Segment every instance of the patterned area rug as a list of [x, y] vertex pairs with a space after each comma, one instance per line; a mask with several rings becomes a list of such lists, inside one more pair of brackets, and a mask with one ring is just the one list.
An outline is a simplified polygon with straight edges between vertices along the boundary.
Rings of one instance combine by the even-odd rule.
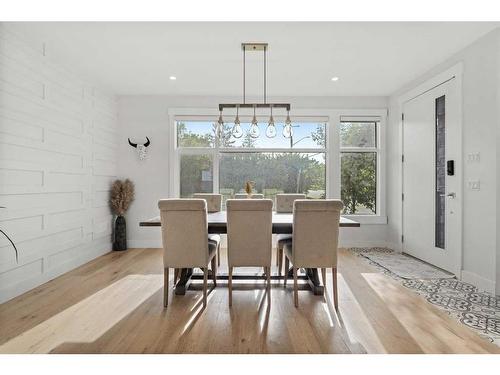
[[400, 277], [406, 279], [437, 279], [454, 278], [454, 275], [444, 271], [431, 265], [412, 257], [402, 254], [394, 252], [386, 253], [388, 252], [372, 252], [367, 252], [360, 254]]
[[[396, 256], [401, 255], [387, 248], [350, 248], [348, 250], [360, 256], [381, 272], [395, 280], [399, 281], [402, 285], [420, 295], [428, 301], [442, 310], [461, 323], [472, 329], [480, 336], [500, 347], [500, 297], [480, 290], [473, 285], [451, 278], [422, 279], [416, 278], [403, 278], [371, 259], [377, 259], [377, 255]], [[412, 260], [414, 258], [406, 257]]]

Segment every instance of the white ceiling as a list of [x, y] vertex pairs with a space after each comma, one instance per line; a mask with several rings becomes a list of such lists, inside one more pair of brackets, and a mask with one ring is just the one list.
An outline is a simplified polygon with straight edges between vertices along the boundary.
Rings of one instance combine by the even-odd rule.
[[[475, 22], [433, 23], [426, 22], [408, 23], [337, 23], [290, 23], [220, 23], [49, 23], [43, 23], [25, 23], [14, 25], [30, 37], [46, 42], [47, 50], [59, 60], [92, 81], [119, 95], [139, 94], [194, 95], [240, 95], [242, 91], [242, 61], [241, 42], [260, 41], [269, 43], [268, 66], [268, 96], [387, 96], [499, 25], [498, 23]], [[247, 58], [247, 95], [261, 94], [262, 56], [252, 52]], [[339, 82], [331, 82], [331, 76], [339, 76]], [[177, 81], [168, 80], [171, 75], [177, 76]]]

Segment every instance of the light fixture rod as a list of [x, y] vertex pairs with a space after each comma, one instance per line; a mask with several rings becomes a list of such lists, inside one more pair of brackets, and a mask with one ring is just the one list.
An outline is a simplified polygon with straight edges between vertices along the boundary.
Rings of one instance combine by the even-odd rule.
[[246, 101], [246, 62], [246, 49], [244, 45], [243, 48], [243, 103], [247, 102]]
[[267, 46], [264, 46], [264, 103], [266, 103], [266, 93], [267, 79], [266, 75], [267, 67], [266, 60], [267, 50]]
[[260, 108], [283, 108], [290, 112], [290, 110], [291, 105], [288, 103], [253, 103], [255, 104], [249, 103], [225, 103], [223, 104], [219, 104], [219, 111], [221, 111], [226, 108]]

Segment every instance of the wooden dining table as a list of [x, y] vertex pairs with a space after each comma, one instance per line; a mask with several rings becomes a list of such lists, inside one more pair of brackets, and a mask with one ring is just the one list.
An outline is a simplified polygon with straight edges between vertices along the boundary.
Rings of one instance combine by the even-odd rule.
[[[293, 214], [289, 213], [279, 213], [273, 212], [272, 219], [272, 234], [292, 234], [293, 230]], [[226, 210], [213, 213], [207, 213], [208, 233], [213, 234], [227, 234], [227, 221]], [[189, 287], [191, 281], [203, 279], [203, 274], [194, 273], [193, 268], [185, 268], [181, 270], [181, 276], [175, 287], [175, 293], [179, 295], [183, 295]], [[314, 294], [321, 295], [324, 293], [324, 288], [320, 282], [317, 268], [305, 268], [305, 274], [297, 277], [308, 282]], [[265, 275], [249, 274], [233, 274], [233, 280], [254, 280], [265, 279]], [[159, 216], [138, 223], [142, 227], [161, 227], [161, 221]], [[339, 224], [339, 228], [352, 227], [360, 227], [360, 223], [350, 219], [341, 216]], [[228, 275], [219, 272], [216, 279], [224, 280], [228, 280]], [[271, 279], [282, 279], [284, 276], [271, 275]], [[293, 275], [289, 274], [290, 278]]]

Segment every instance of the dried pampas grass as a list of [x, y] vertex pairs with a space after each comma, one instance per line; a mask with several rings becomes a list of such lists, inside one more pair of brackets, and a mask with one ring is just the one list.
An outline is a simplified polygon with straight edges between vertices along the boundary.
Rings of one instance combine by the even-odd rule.
[[113, 212], [113, 214], [121, 216], [127, 211], [130, 205], [134, 199], [134, 186], [133, 182], [128, 179], [124, 180], [115, 180], [111, 186], [109, 203], [111, 211]]

